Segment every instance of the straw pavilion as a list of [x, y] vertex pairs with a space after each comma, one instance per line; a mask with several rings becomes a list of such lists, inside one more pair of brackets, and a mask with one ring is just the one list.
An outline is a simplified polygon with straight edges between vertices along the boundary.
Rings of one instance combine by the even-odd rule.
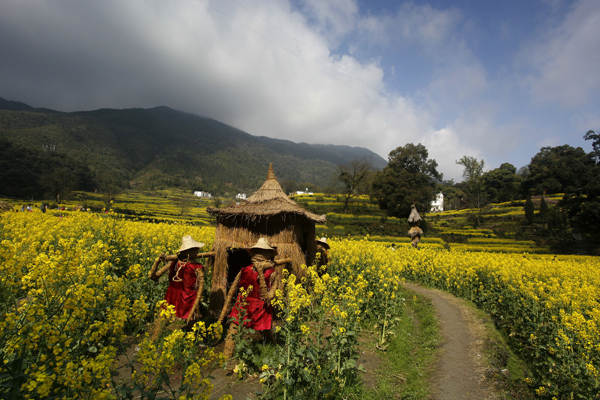
[[312, 213], [298, 205], [285, 194], [276, 178], [270, 163], [266, 180], [260, 188], [245, 201], [238, 204], [222, 208], [208, 208], [208, 212], [216, 217], [217, 224], [213, 249], [215, 253], [211, 290], [210, 307], [214, 313], [221, 310], [227, 288], [239, 270], [250, 263], [247, 249], [261, 237], [266, 237], [272, 245], [277, 247], [277, 258], [292, 258], [291, 271], [298, 275], [302, 264], [309, 265], [313, 261], [315, 253], [315, 223], [325, 223], [325, 216]]

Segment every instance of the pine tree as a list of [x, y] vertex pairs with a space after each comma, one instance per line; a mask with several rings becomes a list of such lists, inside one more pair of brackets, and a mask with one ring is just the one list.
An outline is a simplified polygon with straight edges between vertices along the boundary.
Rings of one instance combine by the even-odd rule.
[[530, 195], [528, 195], [526, 201], [524, 208], [525, 212], [525, 216], [528, 224], [532, 224], [534, 219], [534, 205]]
[[544, 221], [545, 220], [548, 214], [548, 206], [543, 195], [541, 196], [540, 209], [540, 219], [541, 217]]

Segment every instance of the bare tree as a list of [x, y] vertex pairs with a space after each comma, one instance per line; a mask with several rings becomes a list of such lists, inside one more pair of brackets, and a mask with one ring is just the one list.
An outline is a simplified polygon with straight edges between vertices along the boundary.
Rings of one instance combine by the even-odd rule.
[[361, 187], [363, 187], [366, 182], [371, 171], [371, 167], [370, 164], [363, 160], [356, 160], [346, 164], [338, 166], [338, 179], [344, 184], [344, 212], [348, 211], [349, 202], [352, 196], [359, 194]]
[[472, 201], [479, 209], [481, 206], [482, 176], [483, 175], [484, 161], [483, 159], [478, 161], [475, 157], [465, 155], [455, 163], [464, 167], [463, 175], [466, 179], [467, 187]]

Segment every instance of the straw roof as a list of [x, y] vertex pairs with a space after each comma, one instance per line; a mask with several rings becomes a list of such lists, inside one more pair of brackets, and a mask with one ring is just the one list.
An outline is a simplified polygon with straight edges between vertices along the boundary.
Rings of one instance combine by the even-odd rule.
[[279, 214], [291, 214], [303, 216], [314, 222], [321, 223], [326, 221], [325, 216], [312, 213], [306, 210], [292, 200], [285, 194], [276, 178], [271, 164], [269, 164], [267, 179], [260, 188], [245, 201], [239, 204], [221, 208], [208, 208], [207, 211], [213, 215], [226, 218], [231, 217], [244, 217], [250, 219], [263, 216], [271, 216]]
[[0, 213], [3, 212], [12, 210], [13, 207], [9, 203], [0, 201]]
[[408, 218], [408, 222], [411, 224], [415, 224], [421, 221], [421, 218], [417, 210], [415, 205], [413, 204], [411, 207], [411, 211], [409, 216]]

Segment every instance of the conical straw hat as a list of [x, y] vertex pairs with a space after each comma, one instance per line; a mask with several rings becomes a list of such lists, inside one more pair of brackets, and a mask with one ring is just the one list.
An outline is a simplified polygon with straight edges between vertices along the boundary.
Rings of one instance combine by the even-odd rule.
[[276, 251], [276, 247], [274, 246], [272, 247], [266, 238], [262, 237], [258, 239], [258, 241], [250, 248], [253, 249], [260, 249]]
[[316, 242], [318, 242], [322, 244], [328, 249], [330, 248], [330, 247], [327, 242], [327, 238], [325, 237], [321, 237], [321, 238], [316, 240]]
[[204, 243], [196, 241], [189, 235], [185, 235], [184, 237], [183, 235], [181, 247], [177, 250], [177, 253], [179, 253], [189, 249], [196, 248], [198, 249], [204, 247]]
[[411, 207], [411, 211], [409, 216], [408, 219], [409, 224], [415, 224], [422, 220], [414, 204], [412, 204]]

